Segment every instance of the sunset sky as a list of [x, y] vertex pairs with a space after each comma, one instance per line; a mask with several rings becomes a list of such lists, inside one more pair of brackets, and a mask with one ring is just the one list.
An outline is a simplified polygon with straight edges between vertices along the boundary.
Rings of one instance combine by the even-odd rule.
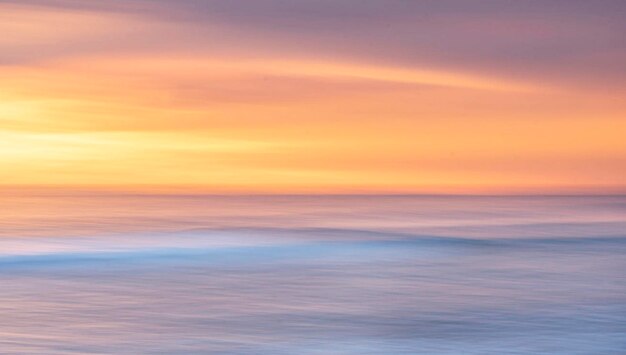
[[306, 0], [0, 0], [0, 186], [55, 186], [134, 190], [185, 189], [207, 192], [384, 192], [401, 193], [626, 191], [626, 0], [493, 0]]

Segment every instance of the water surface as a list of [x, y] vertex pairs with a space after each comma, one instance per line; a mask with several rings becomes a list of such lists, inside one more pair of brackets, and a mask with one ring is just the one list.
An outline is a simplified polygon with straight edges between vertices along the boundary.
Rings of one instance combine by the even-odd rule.
[[0, 196], [0, 353], [13, 354], [447, 354], [626, 354], [626, 197], [622, 196], [246, 196], [46, 195], [30, 193]]

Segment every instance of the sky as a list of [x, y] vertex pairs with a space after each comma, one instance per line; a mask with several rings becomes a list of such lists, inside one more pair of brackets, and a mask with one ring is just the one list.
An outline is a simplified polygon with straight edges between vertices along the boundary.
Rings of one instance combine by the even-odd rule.
[[207, 192], [309, 193], [391, 193], [626, 192], [626, 2], [619, 0], [420, 0], [107, 0], [0, 0], [0, 188], [13, 186], [161, 191], [176, 189]]

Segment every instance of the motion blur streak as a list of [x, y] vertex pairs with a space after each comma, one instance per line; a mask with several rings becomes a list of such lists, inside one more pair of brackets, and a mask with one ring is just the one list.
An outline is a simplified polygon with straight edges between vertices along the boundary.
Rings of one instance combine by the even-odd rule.
[[192, 0], [122, 1], [0, 0], [0, 32], [12, 34], [0, 38], [0, 185], [57, 186], [68, 189], [87, 185], [99, 189], [162, 191], [161, 186], [182, 187], [191, 192], [286, 193], [330, 192], [453, 193], [581, 192], [618, 193], [625, 192], [626, 122], [623, 25], [624, 2], [604, 0], [586, 3], [556, 0], [547, 5], [536, 1], [340, 1], [200, 1]]
[[28, 354], [211, 353], [258, 354], [416, 354], [537, 354], [616, 354], [625, 352], [626, 313], [626, 219], [626, 198], [622, 196], [523, 197], [433, 196], [137, 196], [80, 194], [69, 196], [33, 194], [3, 198], [0, 219], [0, 308], [4, 320], [0, 326], [0, 347], [4, 353]]
[[0, 354], [248, 354], [252, 355], [365, 354], [626, 354], [626, 69], [626, 0], [0, 0]]

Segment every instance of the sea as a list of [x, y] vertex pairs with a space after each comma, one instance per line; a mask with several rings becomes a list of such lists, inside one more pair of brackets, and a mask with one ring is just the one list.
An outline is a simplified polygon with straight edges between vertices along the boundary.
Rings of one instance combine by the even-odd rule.
[[626, 354], [626, 195], [529, 196], [377, 195], [155, 195], [149, 194], [6, 192], [0, 194], [0, 354], [536, 354]]

